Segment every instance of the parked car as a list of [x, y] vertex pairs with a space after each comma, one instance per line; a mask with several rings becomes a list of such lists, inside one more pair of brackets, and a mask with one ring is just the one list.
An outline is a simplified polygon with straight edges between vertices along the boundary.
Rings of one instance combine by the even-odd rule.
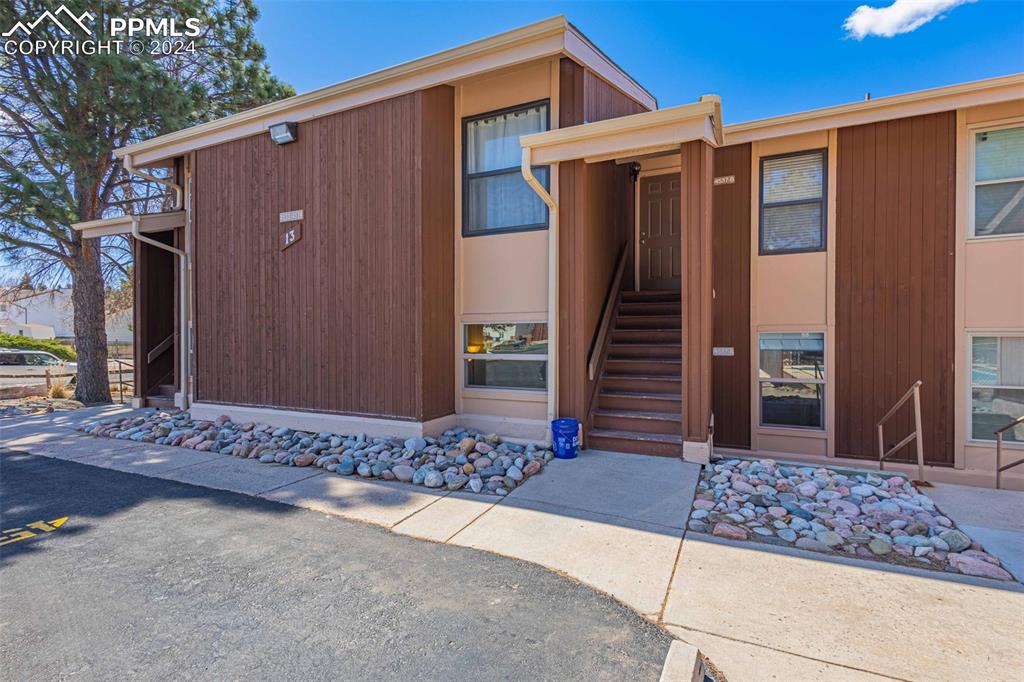
[[0, 348], [0, 381], [5, 385], [12, 385], [25, 382], [25, 378], [37, 377], [44, 378], [48, 369], [50, 375], [69, 383], [74, 383], [77, 373], [77, 363], [63, 360], [51, 353], [44, 351]]

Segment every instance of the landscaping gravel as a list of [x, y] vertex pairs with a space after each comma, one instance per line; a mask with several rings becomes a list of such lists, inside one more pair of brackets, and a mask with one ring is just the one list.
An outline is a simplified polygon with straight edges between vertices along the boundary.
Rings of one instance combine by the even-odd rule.
[[189, 448], [256, 460], [261, 463], [303, 467], [314, 466], [340, 475], [406, 482], [431, 488], [444, 488], [451, 491], [467, 489], [477, 493], [503, 496], [539, 472], [553, 457], [553, 453], [534, 444], [523, 445], [506, 441], [493, 434], [486, 435], [457, 427], [438, 437], [400, 439], [389, 437], [369, 437], [364, 433], [347, 435], [325, 432], [311, 433], [252, 422], [237, 424], [224, 415], [213, 421], [193, 420], [188, 412], [157, 411], [151, 414], [85, 423], [79, 430], [92, 435]]
[[826, 553], [842, 554], [1012, 582], [1012, 576], [1002, 568], [999, 559], [991, 555], [939, 511], [932, 500], [902, 476], [882, 476], [871, 472], [843, 472], [828, 468], [780, 464], [770, 459], [753, 460], [727, 459], [708, 464], [701, 475], [687, 529], [735, 540], [750, 540]]

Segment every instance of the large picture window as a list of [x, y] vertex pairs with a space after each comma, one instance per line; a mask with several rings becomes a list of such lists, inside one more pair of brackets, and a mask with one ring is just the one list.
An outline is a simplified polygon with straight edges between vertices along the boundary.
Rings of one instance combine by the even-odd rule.
[[[994, 432], [1024, 413], [1024, 336], [978, 336], [971, 337], [972, 366], [971, 371], [971, 439], [976, 440], [995, 440]], [[1004, 432], [1004, 441], [1024, 442], [1024, 424]]]
[[[539, 102], [515, 108], [464, 119], [463, 198], [463, 235], [468, 236], [534, 229], [542, 229], [548, 227], [548, 208], [524, 180], [520, 172], [521, 158], [520, 136], [545, 131], [549, 128], [549, 106], [547, 102]], [[534, 175], [545, 188], [549, 188], [549, 169], [545, 166], [534, 167]]]
[[1017, 234], [1024, 234], [1024, 127], [1013, 127], [977, 132], [974, 136], [973, 236], [978, 237]]
[[759, 373], [760, 423], [765, 426], [778, 426], [823, 429], [824, 423], [825, 361], [824, 352], [824, 332], [786, 332], [782, 333], [763, 333], [759, 335]]
[[794, 253], [825, 250], [826, 184], [826, 150], [762, 158], [761, 162], [760, 255]]
[[469, 324], [464, 327], [464, 348], [465, 382], [466, 387], [530, 389], [542, 390], [547, 388], [547, 324], [534, 322]]

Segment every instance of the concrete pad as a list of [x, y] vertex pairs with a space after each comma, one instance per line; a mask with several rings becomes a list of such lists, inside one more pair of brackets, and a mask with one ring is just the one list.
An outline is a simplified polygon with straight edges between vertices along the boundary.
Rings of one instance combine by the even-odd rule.
[[522, 499], [609, 515], [681, 529], [685, 527], [701, 467], [678, 459], [599, 451], [585, 451], [575, 460], [554, 460], [545, 467], [543, 472], [512, 492], [509, 499]]
[[764, 647], [668, 625], [667, 630], [674, 636], [682, 639], [699, 649], [731, 682], [767, 682], [772, 681], [785, 682], [819, 680], [833, 680], [845, 682], [867, 682], [893, 679], [867, 672]]
[[58, 432], [54, 432], [44, 435], [16, 439], [3, 446], [46, 457], [75, 461], [80, 459], [98, 455], [106, 455], [130, 450], [141, 444], [120, 440], [90, 437], [77, 434], [70, 434]]
[[703, 678], [701, 671], [701, 657], [697, 647], [677, 639], [671, 644], [663, 666], [660, 682], [701, 682]]
[[257, 495], [300, 480], [321, 475], [323, 471], [315, 467], [290, 467], [278, 465], [261, 464], [254, 460], [237, 458], [227, 455], [220, 455], [216, 458], [202, 463], [171, 469], [161, 473], [158, 477], [211, 488], [227, 490], [252, 495]]
[[449, 494], [413, 514], [393, 527], [394, 532], [428, 540], [444, 543], [499, 502], [502, 498], [459, 491]]
[[939, 483], [930, 489], [924, 491], [935, 503], [939, 509], [959, 524], [1024, 532], [1024, 491], [999, 490], [986, 488]]
[[261, 496], [268, 499], [351, 519], [375, 524], [390, 528], [412, 514], [437, 501], [445, 495], [447, 491], [433, 491], [426, 488], [405, 483], [367, 480], [342, 476], [331, 473], [324, 474], [286, 485]]
[[134, 446], [118, 450], [102, 451], [83, 456], [76, 457], [74, 461], [83, 464], [143, 475], [156, 476], [163, 472], [187, 466], [208, 462], [225, 457], [224, 455], [177, 447], [143, 444], [133, 444]]
[[1000, 559], [1001, 565], [1019, 581], [1024, 580], [1024, 532], [969, 525], [958, 526], [973, 539], [981, 544], [986, 551]]
[[509, 497], [491, 509], [451, 539], [450, 543], [484, 550], [537, 563], [562, 572], [609, 594], [648, 618], [657, 619], [669, 583], [682, 532], [674, 528], [632, 521], [617, 517]]
[[[906, 679], [953, 680], [968, 674], [979, 679], [1004, 680], [1014, 678], [1024, 667], [1024, 650], [1019, 635], [1024, 622], [1024, 595], [1017, 585], [1002, 586], [990, 580], [986, 586], [945, 579], [941, 573], [902, 572], [762, 550], [749, 545], [741, 546], [711, 542], [690, 534], [684, 540], [663, 617], [665, 623], [851, 669]], [[731, 671], [702, 643], [693, 641], [732, 679]]]

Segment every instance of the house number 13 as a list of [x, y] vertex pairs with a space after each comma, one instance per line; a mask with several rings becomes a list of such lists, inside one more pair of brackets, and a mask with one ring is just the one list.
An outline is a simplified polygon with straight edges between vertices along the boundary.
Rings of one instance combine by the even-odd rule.
[[302, 236], [302, 223], [297, 223], [285, 229], [281, 237], [281, 249], [282, 251], [297, 242]]

